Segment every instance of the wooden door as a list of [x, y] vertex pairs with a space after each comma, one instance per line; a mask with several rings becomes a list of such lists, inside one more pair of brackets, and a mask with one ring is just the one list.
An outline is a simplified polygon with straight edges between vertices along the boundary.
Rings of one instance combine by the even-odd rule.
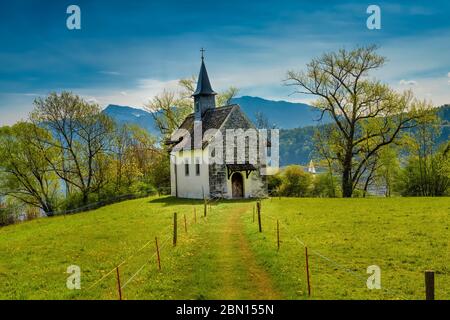
[[244, 197], [243, 180], [242, 174], [241, 174], [238, 172], [237, 172], [232, 175], [232, 197], [235, 198], [242, 198]]

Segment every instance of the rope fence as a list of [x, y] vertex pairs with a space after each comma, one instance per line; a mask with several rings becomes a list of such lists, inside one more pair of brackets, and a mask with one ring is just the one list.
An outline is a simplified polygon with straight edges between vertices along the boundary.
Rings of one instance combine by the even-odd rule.
[[[279, 219], [269, 214], [264, 213], [263, 217], [268, 217], [275, 223], [282, 227], [286, 232], [289, 235], [300, 245], [304, 248], [307, 248], [308, 252], [314, 255], [327, 262], [335, 267], [352, 276], [355, 280], [361, 281], [365, 284], [367, 280], [367, 277], [362, 276], [354, 271], [345, 266], [315, 249], [314, 249], [307, 245], [306, 241], [299, 238], [293, 231], [289, 229], [287, 225], [283, 223], [280, 223]], [[402, 293], [397, 290], [383, 286], [381, 289], [390, 294], [395, 295], [403, 299], [406, 299]]]
[[[163, 240], [159, 247], [157, 238], [147, 241], [146, 243], [91, 285], [88, 290], [92, 289], [116, 271], [117, 273], [118, 290], [120, 299], [122, 298], [122, 290], [128, 287], [137, 276], [144, 270], [146, 266], [151, 264], [151, 262], [157, 255], [158, 259], [159, 269], [161, 270], [160, 258], [159, 255], [162, 250], [165, 250], [172, 237], [174, 238], [174, 246], [176, 246], [177, 228], [176, 212], [174, 215], [174, 226], [173, 235], [170, 231], [172, 224], [165, 230], [169, 229], [168, 234]], [[284, 230], [286, 235], [295, 243], [305, 250], [305, 275], [308, 286], [308, 292], [311, 296], [310, 277], [310, 271], [311, 265], [309, 260], [313, 255], [326, 263], [323, 266], [328, 269], [331, 264], [337, 270], [341, 271], [360, 283], [362, 289], [368, 279], [356, 272], [347, 266], [324, 254], [318, 250], [307, 245], [307, 242], [299, 237], [294, 231], [290, 229], [286, 223], [279, 218], [267, 213], [262, 214], [261, 203], [259, 199], [250, 211], [254, 217], [250, 218], [253, 223], [258, 222], [259, 226], [259, 232], [263, 232], [261, 225], [261, 216], [270, 220], [276, 226], [277, 248], [276, 252], [280, 251], [280, 227]], [[156, 240], [156, 250], [146, 262], [139, 266], [128, 278], [122, 285], [120, 284], [119, 273], [119, 268], [135, 257], [146, 248]], [[184, 227], [186, 234], [189, 227], [197, 223], [197, 211], [204, 222], [207, 222], [206, 212], [211, 213], [212, 211], [211, 206], [220, 203], [220, 199], [204, 199], [203, 204], [205, 215], [202, 214], [202, 210], [198, 210], [200, 206], [198, 205], [194, 206], [194, 216], [187, 224], [186, 219], [186, 215], [179, 215], [181, 223], [184, 216]], [[403, 293], [383, 285], [381, 289], [385, 292], [401, 299], [406, 299]], [[258, 220], [255, 219], [255, 213], [258, 213]], [[262, 241], [267, 241], [268, 237], [264, 237]], [[316, 268], [321, 266], [315, 265]], [[180, 224], [181, 229], [183, 224]]]
[[[160, 266], [159, 255], [162, 250], [166, 248], [169, 241], [173, 237], [172, 233], [171, 235], [172, 225], [171, 225], [165, 229], [164, 229], [162, 233], [167, 233], [169, 234], [165, 237], [160, 246], [159, 247], [156, 238], [148, 241], [138, 249], [129, 256], [123, 260], [119, 263], [113, 268], [100, 278], [88, 287], [87, 290], [91, 290], [97, 286], [110, 276], [117, 272], [118, 290], [120, 299], [122, 299], [123, 294], [122, 290], [126, 288], [142, 271], [146, 266], [151, 264], [152, 259], [154, 259], [158, 254], [158, 262]], [[124, 265], [135, 257], [152, 243], [153, 243], [156, 239], [157, 246], [156, 250], [145, 263], [143, 263], [121, 286], [119, 275], [119, 269]], [[197, 207], [194, 207], [194, 217], [188, 223], [185, 214], [184, 217], [184, 228], [187, 234], [188, 226], [189, 228], [193, 225], [197, 224], [197, 220], [196, 211]], [[175, 230], [173, 231], [176, 237], [177, 223], [174, 221]], [[206, 217], [202, 217], [203, 221], [207, 221]], [[210, 205], [210, 202], [206, 202], [204, 203]], [[176, 218], [176, 213], [174, 213], [174, 214]]]

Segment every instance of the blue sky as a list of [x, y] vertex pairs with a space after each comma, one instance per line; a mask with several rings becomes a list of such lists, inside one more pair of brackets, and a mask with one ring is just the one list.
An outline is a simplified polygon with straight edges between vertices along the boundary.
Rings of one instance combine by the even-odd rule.
[[[282, 80], [289, 69], [301, 70], [308, 61], [326, 51], [374, 43], [380, 45], [380, 53], [388, 57], [388, 64], [374, 76], [400, 90], [411, 88], [419, 98], [430, 99], [437, 105], [450, 102], [450, 1], [443, 1], [280, 1], [135, 1], [131, 0], [123, 1], [27, 1], [1, 1], [0, 8], [0, 125], [9, 124], [26, 117], [36, 96], [43, 96], [52, 91], [70, 90], [105, 107], [109, 103], [140, 107], [153, 96], [165, 88], [175, 88], [177, 80], [198, 73], [200, 61], [199, 48], [206, 47], [206, 63], [213, 87], [217, 92], [232, 85], [240, 88], [241, 95], [251, 95], [280, 100], [309, 102], [311, 97], [290, 95], [292, 89], [282, 85]], [[66, 25], [66, 8], [74, 3], [81, 8], [81, 30], [67, 30]], [[380, 5], [382, 30], [368, 30], [366, 26], [367, 8], [371, 4]]]

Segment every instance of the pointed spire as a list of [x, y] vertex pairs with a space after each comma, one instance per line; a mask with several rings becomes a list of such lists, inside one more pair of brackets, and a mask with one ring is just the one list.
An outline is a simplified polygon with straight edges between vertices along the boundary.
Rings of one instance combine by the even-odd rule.
[[202, 60], [200, 72], [198, 78], [197, 87], [194, 93], [193, 94], [194, 98], [195, 96], [204, 95], [216, 95], [212, 88], [204, 62], [204, 51], [203, 47], [200, 51], [201, 51], [201, 58]]

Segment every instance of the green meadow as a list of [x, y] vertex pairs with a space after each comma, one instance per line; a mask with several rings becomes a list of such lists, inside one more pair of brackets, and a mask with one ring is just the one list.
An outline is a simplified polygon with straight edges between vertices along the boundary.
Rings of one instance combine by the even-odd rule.
[[[258, 231], [257, 216], [253, 216], [255, 201], [224, 201], [210, 205], [204, 218], [202, 201], [177, 199], [169, 197], [151, 197], [114, 204], [92, 211], [73, 215], [44, 218], [0, 228], [0, 299], [118, 299], [116, 268], [118, 265], [123, 299], [424, 299], [424, 271], [430, 269], [436, 272], [436, 299], [450, 299], [450, 198], [395, 198], [341, 199], [275, 198], [262, 200], [261, 208], [262, 233]], [[67, 269], [71, 264], [81, 268], [81, 290], [70, 290], [66, 287]], [[381, 270], [381, 289], [367, 290], [367, 266], [378, 265]], [[307, 248], [310, 273], [311, 296], [308, 295], [306, 273], [305, 244]], [[173, 212], [177, 212], [178, 236], [177, 246], [173, 246]], [[161, 270], [158, 269], [155, 236], [160, 246]], [[277, 219], [279, 224], [280, 248], [277, 247]]]

